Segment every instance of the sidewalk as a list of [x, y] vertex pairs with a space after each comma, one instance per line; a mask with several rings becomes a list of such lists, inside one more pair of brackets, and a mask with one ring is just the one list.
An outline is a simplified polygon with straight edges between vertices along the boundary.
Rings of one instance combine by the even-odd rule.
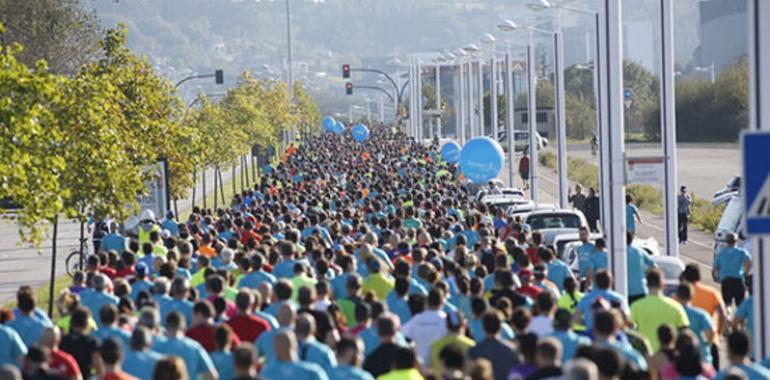
[[[22, 244], [18, 234], [18, 228], [13, 220], [4, 219], [0, 220], [0, 303], [4, 303], [14, 298], [19, 286], [26, 285], [36, 288], [46, 285], [50, 279], [52, 238], [43, 242], [39, 250]], [[59, 224], [57, 242], [56, 277], [65, 275], [64, 263], [67, 255], [79, 247], [79, 223], [63, 220]], [[206, 188], [208, 195], [214, 192], [214, 169], [209, 169], [206, 174]], [[179, 213], [183, 212], [191, 207], [190, 198], [178, 200]], [[223, 170], [222, 175], [223, 180], [226, 186], [231, 178], [231, 170]], [[200, 172], [199, 174], [196, 201], [200, 205], [201, 199]], [[92, 249], [89, 239], [89, 250]], [[229, 187], [224, 191], [227, 195]]]

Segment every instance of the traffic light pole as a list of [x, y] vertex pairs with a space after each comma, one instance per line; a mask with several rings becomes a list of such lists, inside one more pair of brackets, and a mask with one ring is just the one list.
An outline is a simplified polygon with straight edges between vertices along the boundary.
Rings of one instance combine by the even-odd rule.
[[350, 68], [350, 72], [361, 72], [376, 73], [385, 77], [390, 81], [394, 88], [394, 92], [396, 93], [396, 98], [399, 104], [400, 104], [402, 98], [395, 80], [388, 74], [383, 71], [376, 69], [354, 68]]

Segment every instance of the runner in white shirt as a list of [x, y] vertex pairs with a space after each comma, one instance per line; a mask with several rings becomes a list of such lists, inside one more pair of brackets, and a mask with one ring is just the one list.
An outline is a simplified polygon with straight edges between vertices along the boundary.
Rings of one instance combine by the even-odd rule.
[[446, 321], [447, 317], [446, 313], [442, 311], [444, 304], [444, 295], [442, 291], [437, 289], [432, 289], [428, 296], [428, 309], [412, 317], [407, 323], [403, 325], [401, 331], [409, 339], [414, 342], [417, 355], [421, 360], [424, 366], [429, 366], [431, 359], [431, 347], [435, 341], [444, 337], [447, 333]]

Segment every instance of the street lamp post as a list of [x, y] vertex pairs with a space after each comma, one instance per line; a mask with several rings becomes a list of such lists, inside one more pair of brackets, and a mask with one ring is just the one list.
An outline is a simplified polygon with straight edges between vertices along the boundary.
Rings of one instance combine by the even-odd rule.
[[538, 164], [538, 148], [535, 136], [537, 132], [536, 113], [537, 113], [536, 100], [536, 84], [535, 71], [534, 48], [532, 41], [532, 31], [529, 31], [528, 36], [527, 59], [527, 76], [528, 98], [528, 113], [529, 135], [530, 171], [530, 195], [532, 200], [536, 203], [538, 202], [537, 172]]
[[487, 33], [482, 38], [482, 42], [489, 44], [491, 47], [491, 57], [490, 62], [491, 66], [490, 75], [490, 118], [492, 138], [497, 141], [498, 135], [498, 106], [497, 102], [498, 90], [497, 86], [498, 66], [497, 62], [496, 39], [492, 34]]

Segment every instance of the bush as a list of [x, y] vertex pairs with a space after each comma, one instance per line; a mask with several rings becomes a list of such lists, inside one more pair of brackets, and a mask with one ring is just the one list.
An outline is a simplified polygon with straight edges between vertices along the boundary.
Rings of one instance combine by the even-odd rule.
[[713, 233], [716, 229], [718, 225], [725, 207], [724, 205], [715, 205], [711, 202], [707, 200], [699, 198], [693, 194], [693, 202], [691, 212], [691, 224], [705, 231]]
[[634, 202], [639, 208], [650, 212], [656, 215], [661, 215], [663, 212], [663, 195], [660, 189], [651, 185], [628, 185], [626, 188], [628, 194], [629, 194], [634, 198]]

